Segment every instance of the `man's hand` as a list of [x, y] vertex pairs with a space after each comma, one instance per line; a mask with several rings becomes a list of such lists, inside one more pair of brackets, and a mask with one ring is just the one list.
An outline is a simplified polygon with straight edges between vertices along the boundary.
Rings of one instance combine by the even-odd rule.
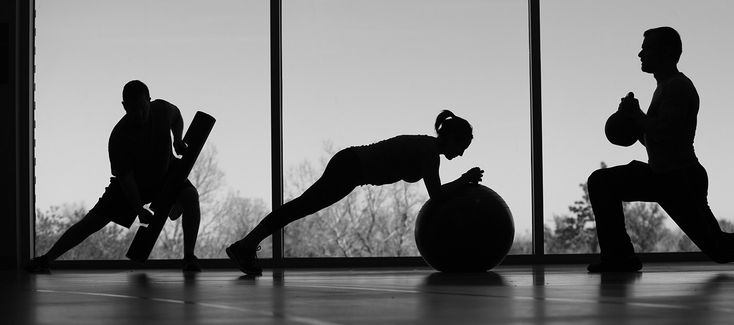
[[639, 101], [635, 98], [633, 93], [629, 92], [627, 96], [621, 99], [618, 109], [618, 111], [631, 116], [635, 116], [641, 114], [642, 112], [639, 105]]
[[177, 140], [173, 142], [173, 145], [175, 150], [178, 155], [182, 155], [187, 151], [188, 147], [188, 145], [182, 140]]
[[153, 217], [153, 213], [149, 210], [144, 207], [140, 207], [142, 208], [138, 211], [138, 218], [140, 223], [145, 224], [150, 224], [150, 221], [151, 223]]
[[482, 181], [483, 173], [484, 171], [478, 167], [474, 167], [469, 170], [461, 176], [461, 178], [465, 183], [472, 184], [476, 184]]
[[644, 112], [640, 109], [639, 105], [639, 101], [635, 98], [633, 93], [630, 91], [626, 97], [622, 98], [617, 111], [631, 118], [635, 126], [640, 129], [643, 129], [644, 121], [646, 116]]

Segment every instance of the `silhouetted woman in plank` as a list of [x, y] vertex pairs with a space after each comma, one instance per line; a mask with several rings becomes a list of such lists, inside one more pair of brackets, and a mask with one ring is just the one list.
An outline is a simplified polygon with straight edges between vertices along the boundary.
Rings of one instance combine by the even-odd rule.
[[452, 182], [442, 185], [439, 176], [440, 154], [449, 160], [462, 155], [473, 139], [472, 127], [465, 119], [458, 117], [448, 110], [444, 110], [436, 117], [435, 130], [438, 136], [418, 135], [401, 135], [369, 145], [350, 147], [342, 150], [335, 154], [328, 163], [322, 176], [300, 196], [286, 203], [269, 214], [244, 238], [234, 243], [226, 249], [227, 254], [239, 267], [241, 271], [249, 275], [260, 275], [262, 271], [257, 259], [256, 253], [259, 243], [279, 229], [290, 223], [327, 207], [342, 199], [360, 185], [381, 185], [394, 183], [402, 180], [412, 183], [423, 179], [429, 195], [432, 199], [438, 199], [466, 184], [478, 183], [482, 179], [483, 171], [479, 167], [474, 167]]

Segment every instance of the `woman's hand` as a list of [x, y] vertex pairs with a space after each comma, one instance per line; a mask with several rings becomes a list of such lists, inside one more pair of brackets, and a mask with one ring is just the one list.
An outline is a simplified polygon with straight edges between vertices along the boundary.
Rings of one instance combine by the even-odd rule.
[[482, 181], [483, 173], [484, 171], [478, 167], [474, 167], [469, 170], [460, 177], [460, 178], [464, 183], [471, 184], [476, 184]]

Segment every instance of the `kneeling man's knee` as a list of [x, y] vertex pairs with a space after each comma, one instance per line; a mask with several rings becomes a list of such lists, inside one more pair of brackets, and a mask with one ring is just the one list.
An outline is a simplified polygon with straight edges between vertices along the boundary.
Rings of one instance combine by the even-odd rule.
[[593, 189], [605, 186], [607, 178], [607, 174], [605, 169], [598, 169], [591, 173], [587, 180], [587, 185], [590, 192]]

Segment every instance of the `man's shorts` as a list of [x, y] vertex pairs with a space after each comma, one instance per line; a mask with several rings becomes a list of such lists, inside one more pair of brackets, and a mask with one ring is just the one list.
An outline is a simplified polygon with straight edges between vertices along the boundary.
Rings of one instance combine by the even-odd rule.
[[[121, 226], [128, 228], [132, 225], [137, 216], [137, 212], [129, 203], [122, 190], [117, 178], [112, 177], [102, 196], [92, 209], [89, 211], [89, 215], [105, 218]], [[155, 193], [140, 192], [142, 204], [146, 204], [152, 201]], [[193, 184], [187, 179], [178, 192], [186, 188], [194, 188]]]

